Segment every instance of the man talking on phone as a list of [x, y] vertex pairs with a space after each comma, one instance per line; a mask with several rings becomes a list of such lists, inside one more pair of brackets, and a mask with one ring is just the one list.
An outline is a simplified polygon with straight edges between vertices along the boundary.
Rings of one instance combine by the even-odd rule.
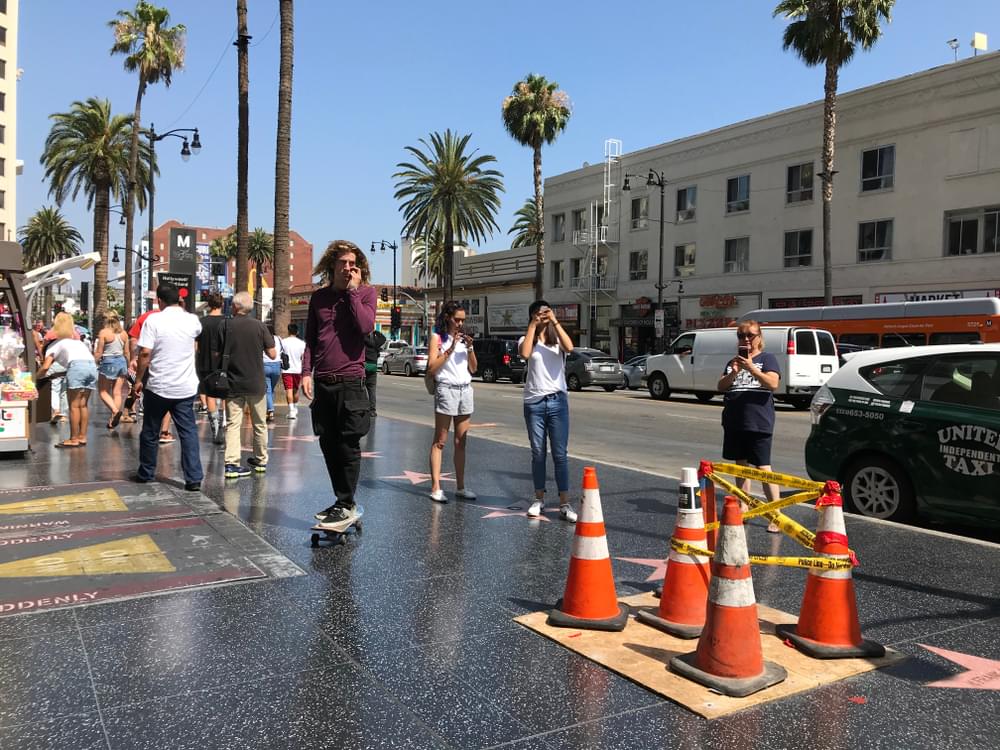
[[365, 337], [374, 330], [376, 309], [376, 287], [361, 284], [368, 260], [355, 244], [345, 240], [336, 240], [329, 245], [313, 272], [327, 280], [328, 285], [317, 290], [310, 299], [305, 331], [305, 348], [302, 359], [302, 390], [311, 403], [313, 431], [317, 435], [337, 501], [314, 515], [321, 525], [336, 527], [357, 517], [355, 495], [360, 469], [360, 440], [370, 429], [370, 406], [365, 385]]
[[[771, 471], [771, 452], [775, 419], [773, 392], [777, 389], [780, 381], [780, 369], [776, 356], [765, 351], [761, 329], [758, 322], [750, 320], [739, 323], [736, 334], [737, 354], [728, 364], [716, 387], [724, 396], [722, 423], [724, 431], [722, 458], [766, 471]], [[763, 483], [763, 491], [769, 502], [779, 499], [779, 490], [776, 484]], [[750, 480], [742, 479], [741, 490], [749, 492]], [[781, 530], [772, 522], [767, 529], [773, 533]]]

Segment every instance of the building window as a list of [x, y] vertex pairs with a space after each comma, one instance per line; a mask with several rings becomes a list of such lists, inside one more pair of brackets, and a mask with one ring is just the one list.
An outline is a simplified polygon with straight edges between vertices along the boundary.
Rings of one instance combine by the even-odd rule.
[[750, 207], [750, 175], [740, 175], [742, 176], [728, 179], [727, 184], [727, 203], [726, 212], [729, 213], [748, 211]]
[[7, 28], [0, 26], [0, 46], [6, 46], [7, 36]]
[[7, 12], [7, 0], [0, 0], [0, 13], [6, 14]]
[[565, 286], [565, 266], [564, 261], [553, 261], [551, 264], [551, 270], [552, 274], [551, 279], [551, 288], [561, 288]]
[[647, 280], [648, 258], [648, 250], [630, 251], [629, 260], [629, 280], [632, 281]]
[[861, 178], [861, 191], [865, 192], [892, 188], [894, 184], [894, 145], [889, 145], [867, 150], [862, 152]]
[[[946, 214], [946, 240], [945, 255], [950, 256], [990, 253], [1000, 253], [1000, 207], [989, 207], [984, 209], [956, 212]], [[979, 231], [982, 222], [983, 232]]]
[[574, 232], [583, 231], [587, 229], [587, 209], [580, 209], [572, 212], [573, 228]]
[[635, 230], [640, 229], [645, 229], [648, 225], [648, 196], [632, 198], [631, 205], [631, 229]]
[[579, 279], [581, 275], [581, 262], [582, 262], [580, 258], [573, 258], [570, 262], [570, 275], [571, 281], [574, 280]]
[[563, 213], [553, 215], [553, 243], [565, 242], [565, 214]]
[[6, 79], [6, 61], [1, 59], [0, 60], [0, 79]]
[[749, 261], [750, 237], [742, 237], [725, 240], [725, 248], [724, 273], [732, 273], [745, 272], [749, 270]]
[[695, 252], [696, 246], [694, 242], [675, 246], [674, 277], [694, 276], [695, 272]]
[[0, 126], [0, 144], [5, 143], [5, 126], [1, 125]]
[[787, 185], [786, 200], [788, 204], [807, 201], [811, 201], [813, 197], [813, 163], [810, 162], [787, 167]]
[[5, 176], [5, 158], [0, 158], [0, 177]]
[[784, 268], [790, 268], [804, 266], [811, 266], [813, 231], [809, 229], [785, 232], [784, 249]]
[[893, 219], [859, 223], [858, 244], [858, 262], [890, 260], [891, 256], [893, 225]]
[[689, 186], [689, 187], [678, 189], [676, 195], [676, 221], [679, 223], [687, 221], [693, 221], [696, 217], [697, 186]]

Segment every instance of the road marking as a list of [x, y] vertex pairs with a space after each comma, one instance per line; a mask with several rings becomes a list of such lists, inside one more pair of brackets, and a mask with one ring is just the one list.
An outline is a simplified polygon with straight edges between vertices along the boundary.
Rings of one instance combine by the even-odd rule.
[[115, 489], [109, 488], [103, 488], [88, 492], [39, 498], [0, 505], [0, 515], [52, 513], [66, 513], [112, 511], [127, 511], [128, 509]]
[[128, 574], [162, 572], [176, 572], [174, 567], [148, 534], [72, 549], [55, 551], [41, 555], [0, 564], [0, 578], [43, 577], [108, 574]]

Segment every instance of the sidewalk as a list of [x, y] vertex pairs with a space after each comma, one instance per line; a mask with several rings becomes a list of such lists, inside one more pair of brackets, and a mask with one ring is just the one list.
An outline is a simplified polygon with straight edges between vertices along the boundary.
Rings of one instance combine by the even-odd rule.
[[[854, 574], [864, 635], [911, 657], [896, 665], [710, 722], [513, 623], [516, 615], [551, 607], [563, 592], [573, 531], [552, 509], [542, 521], [523, 516], [531, 486], [528, 450], [486, 440], [486, 428], [470, 437], [468, 483], [480, 500], [439, 505], [427, 500], [426, 459], [430, 428], [381, 418], [364, 442], [360, 502], [365, 506], [364, 533], [343, 546], [309, 548], [311, 513], [329, 503], [330, 486], [306, 408], [297, 423], [279, 418], [272, 432], [268, 474], [225, 483], [221, 450], [204, 443], [205, 495], [217, 507], [195, 505], [200, 516], [231, 524], [232, 516], [305, 573], [284, 565], [279, 575], [119, 601], [0, 616], [0, 748], [482, 748], [502, 746], [515, 750], [602, 748], [930, 748], [995, 749], [1000, 743], [997, 692], [1000, 687], [1000, 547], [848, 516], [848, 533], [862, 565]], [[654, 589], [674, 521], [676, 482], [597, 463], [602, 498], [619, 597]], [[123, 425], [115, 436], [95, 424], [86, 449], [54, 451], [54, 429], [40, 425], [33, 455], [23, 460], [0, 460], [0, 488], [55, 486], [50, 494], [72, 494], [83, 483], [122, 480], [135, 469], [138, 425]], [[757, 601], [796, 614], [806, 578], [802, 569], [754, 568]], [[797, 549], [753, 520], [747, 527], [751, 552], [792, 555]], [[162, 446], [161, 470], [179, 472], [179, 445]], [[811, 524], [813, 511], [796, 507], [788, 515]], [[578, 488], [584, 463], [572, 461], [571, 478]], [[17, 525], [18, 515], [7, 512], [0, 525]], [[920, 644], [957, 653], [949, 660]], [[126, 574], [141, 582], [152, 572]]]

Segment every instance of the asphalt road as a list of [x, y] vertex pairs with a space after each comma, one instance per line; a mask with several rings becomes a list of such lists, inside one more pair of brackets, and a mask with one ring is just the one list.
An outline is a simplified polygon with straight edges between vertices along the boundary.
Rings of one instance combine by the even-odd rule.
[[[677, 477], [684, 466], [697, 466], [701, 459], [721, 459], [721, 396], [706, 404], [697, 402], [693, 396], [678, 395], [667, 401], [654, 401], [645, 390], [606, 392], [598, 387], [570, 394], [570, 454], [581, 459], [610, 463]], [[476, 409], [473, 418], [473, 437], [484, 437], [522, 446], [528, 445], [522, 410], [522, 387], [508, 382], [485, 384], [477, 380], [474, 384]], [[432, 425], [433, 399], [426, 392], [422, 378], [379, 374], [377, 405], [380, 415]], [[805, 477], [803, 447], [810, 428], [809, 413], [778, 404], [772, 459], [774, 470]]]

